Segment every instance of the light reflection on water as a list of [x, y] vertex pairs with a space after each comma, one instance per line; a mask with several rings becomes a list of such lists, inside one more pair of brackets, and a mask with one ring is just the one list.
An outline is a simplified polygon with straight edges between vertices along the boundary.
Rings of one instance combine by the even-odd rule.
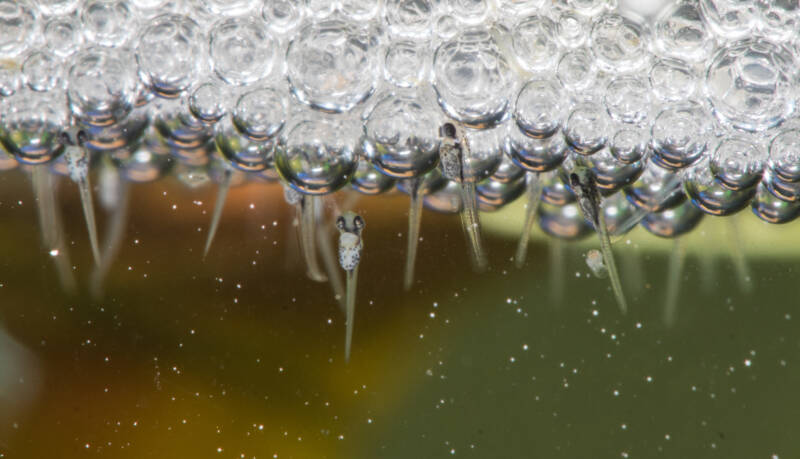
[[[343, 363], [344, 321], [329, 286], [308, 281], [292, 239], [291, 214], [278, 185], [256, 184], [233, 188], [211, 254], [202, 262], [202, 249], [216, 189], [209, 187], [188, 190], [171, 179], [146, 185], [132, 185], [129, 223], [117, 259], [107, 276], [104, 300], [93, 301], [86, 286], [93, 265], [76, 189], [62, 179], [58, 194], [79, 295], [62, 293], [49, 253], [41, 248], [35, 204], [26, 175], [18, 171], [0, 174], [0, 319], [3, 323], [0, 356], [0, 457], [15, 457], [205, 457], [386, 458], [427, 457], [792, 457], [796, 455], [798, 356], [800, 345], [795, 310], [796, 257], [759, 256], [759, 247], [746, 247], [755, 288], [742, 294], [730, 256], [716, 252], [711, 260], [690, 243], [681, 279], [676, 323], [669, 330], [662, 321], [669, 252], [643, 249], [638, 260], [628, 256], [636, 250], [620, 242], [616, 248], [631, 308], [627, 317], [619, 316], [606, 280], [591, 278], [582, 255], [586, 250], [568, 244], [564, 250], [565, 291], [562, 303], [553, 302], [548, 247], [540, 240], [533, 241], [526, 268], [517, 271], [510, 259], [517, 241], [490, 230], [485, 236], [491, 269], [485, 274], [472, 274], [458, 217], [425, 212], [415, 288], [402, 294], [407, 196], [363, 197], [356, 206], [368, 222], [360, 279], [353, 356], [349, 366]], [[718, 226], [705, 222], [691, 236], [719, 239]], [[764, 226], [785, 244], [795, 226]], [[511, 208], [494, 219], [514, 221], [519, 208]], [[98, 212], [101, 236], [109, 226], [108, 214]], [[653, 239], [639, 232], [634, 241]]]

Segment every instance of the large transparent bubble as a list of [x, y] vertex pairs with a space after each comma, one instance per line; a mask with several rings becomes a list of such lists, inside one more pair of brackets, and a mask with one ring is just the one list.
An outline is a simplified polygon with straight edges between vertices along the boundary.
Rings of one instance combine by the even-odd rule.
[[307, 118], [296, 123], [290, 128], [283, 143], [278, 146], [275, 155], [276, 167], [282, 178], [294, 189], [302, 193], [313, 195], [329, 194], [345, 186], [352, 178], [356, 170], [358, 159], [354, 148], [357, 140], [352, 125], [353, 120], [323, 116]]
[[340, 20], [330, 20], [318, 23], [310, 23], [297, 32], [286, 53], [288, 76], [292, 91], [298, 100], [311, 107], [326, 112], [347, 112], [367, 99], [374, 91], [379, 69], [379, 59], [377, 53], [377, 41], [371, 30]]
[[707, 67], [705, 87], [716, 116], [722, 121], [730, 124], [735, 128], [750, 131], [760, 131], [778, 125], [792, 113], [795, 107], [797, 78], [796, 62], [788, 49], [766, 40], [757, 38], [741, 41], [719, 49]]
[[467, 29], [452, 39], [441, 44], [435, 53], [434, 64], [434, 80], [440, 106], [451, 117], [471, 127], [482, 128], [494, 126], [505, 120], [509, 114], [510, 98], [515, 87], [515, 76], [511, 70], [508, 63], [489, 33], [481, 29]]
[[505, 145], [506, 152], [515, 164], [526, 171], [539, 173], [552, 170], [561, 165], [564, 160], [567, 148], [563, 136], [557, 135], [542, 139], [533, 138], [522, 132], [517, 125], [510, 125]]
[[651, 89], [648, 81], [645, 77], [627, 75], [613, 78], [606, 87], [604, 97], [604, 103], [609, 114], [613, 119], [622, 123], [637, 125], [641, 125], [645, 123], [650, 115], [650, 99]]
[[753, 139], [740, 135], [732, 135], [723, 139], [711, 155], [710, 164], [711, 170], [715, 177], [725, 186], [733, 190], [737, 190], [751, 187], [760, 181], [765, 165], [765, 155]]
[[150, 90], [162, 97], [171, 98], [176, 97], [192, 85], [207, 67], [206, 54], [206, 38], [201, 28], [194, 20], [187, 16], [166, 13], [151, 20], [140, 35], [136, 51], [140, 77]]
[[769, 167], [778, 179], [788, 182], [800, 182], [800, 129], [790, 128], [780, 131], [771, 142], [769, 149], [769, 154], [768, 163]]
[[751, 206], [753, 213], [761, 219], [769, 223], [780, 224], [791, 222], [800, 215], [800, 202], [794, 202], [783, 200], [772, 192], [769, 187], [763, 183], [758, 186], [755, 197], [751, 200]]
[[592, 54], [587, 48], [579, 48], [565, 54], [559, 61], [556, 74], [564, 88], [573, 91], [581, 91], [585, 90], [595, 83], [597, 71]]
[[287, 34], [295, 30], [302, 22], [304, 15], [304, 11], [301, 3], [296, 0], [265, 0], [262, 9], [262, 17], [272, 32], [280, 35]]
[[678, 207], [648, 214], [641, 222], [641, 226], [651, 233], [657, 236], [667, 238], [674, 238], [687, 233], [695, 228], [701, 222], [704, 215], [701, 211], [690, 202], [686, 201]]
[[67, 16], [58, 16], [51, 19], [45, 25], [44, 32], [45, 46], [56, 55], [63, 58], [71, 55], [78, 51], [83, 45], [84, 39], [81, 29], [81, 22], [73, 15]]
[[218, 22], [210, 32], [210, 44], [209, 51], [212, 65], [217, 75], [224, 81], [233, 85], [242, 85], [255, 82], [267, 76], [271, 71], [275, 63], [278, 47], [275, 40], [268, 32], [264, 23], [253, 18], [247, 17], [237, 17]]
[[384, 59], [384, 76], [386, 80], [395, 85], [402, 88], [409, 88], [419, 86], [428, 80], [430, 72], [429, 57], [427, 46], [423, 43], [407, 40], [394, 41], [388, 45]]
[[132, 54], [125, 49], [116, 49], [100, 47], [92, 47], [78, 53], [71, 58], [72, 65], [69, 71], [67, 93], [72, 114], [78, 119], [89, 125], [104, 126], [116, 123], [125, 118], [132, 110], [137, 97], [138, 86]]
[[22, 72], [28, 87], [36, 91], [48, 91], [56, 88], [62, 86], [62, 77], [64, 64], [60, 58], [46, 51], [35, 51], [27, 56], [22, 67]]
[[575, 48], [584, 45], [588, 39], [588, 31], [587, 22], [585, 18], [570, 10], [565, 10], [560, 13], [556, 20], [556, 38], [561, 46], [565, 48]]
[[697, 87], [697, 75], [691, 66], [685, 62], [677, 59], [666, 58], [655, 61], [650, 69], [649, 75], [649, 79], [654, 95], [664, 101], [672, 102], [689, 99], [694, 95]]
[[99, 45], [113, 47], [125, 45], [136, 29], [136, 25], [133, 14], [128, 3], [123, 0], [112, 1], [104, 0], [89, 0], [83, 4], [80, 14], [83, 32], [88, 42]]
[[255, 141], [266, 141], [274, 138], [284, 126], [288, 113], [288, 102], [284, 93], [270, 87], [264, 87], [251, 90], [242, 95], [238, 100], [233, 113], [233, 122], [237, 129], [244, 135]]
[[611, 129], [615, 132], [609, 142], [609, 150], [612, 156], [622, 163], [629, 164], [634, 163], [640, 160], [647, 154], [650, 134], [646, 128], [627, 125], [616, 125]]
[[397, 36], [415, 39], [424, 39], [430, 35], [434, 18], [434, 2], [431, 0], [386, 0], [385, 13], [386, 22], [389, 28], [389, 32]]
[[772, 0], [757, 2], [757, 6], [758, 12], [756, 25], [762, 35], [772, 40], [783, 41], [787, 41], [796, 37], [798, 28], [798, 22], [800, 22], [800, 3], [793, 0]]
[[686, 197], [681, 187], [680, 177], [675, 173], [661, 167], [656, 162], [648, 162], [641, 176], [632, 184], [624, 189], [625, 195], [629, 201], [638, 208], [653, 212], [659, 212], [666, 209], [675, 207], [685, 201]]
[[520, 91], [516, 99], [514, 113], [514, 119], [521, 130], [526, 134], [535, 138], [545, 138], [550, 137], [558, 133], [562, 125], [567, 107], [567, 102], [562, 86], [556, 81], [547, 79], [543, 80], [534, 79], [526, 83]]
[[571, 159], [577, 164], [587, 167], [595, 173], [597, 188], [605, 195], [609, 195], [630, 184], [637, 180], [644, 170], [644, 161], [641, 160], [629, 163], [624, 163], [616, 159], [611, 153], [608, 148], [604, 148], [592, 156], [572, 155]]
[[521, 67], [530, 72], [544, 71], [555, 66], [559, 56], [559, 46], [555, 34], [555, 25], [552, 20], [544, 16], [533, 15], [526, 18], [515, 25], [512, 32], [512, 47], [517, 61]]
[[35, 40], [36, 26], [36, 17], [33, 9], [25, 3], [14, 0], [0, 0], [0, 56], [7, 57], [12, 57], [17, 55], [24, 51]]
[[274, 155], [276, 141], [257, 141], [241, 134], [231, 121], [231, 117], [227, 117], [215, 128], [214, 141], [217, 149], [235, 168], [248, 172], [259, 172], [273, 166]]
[[757, 187], [753, 187], [734, 190], [728, 187], [715, 177], [709, 165], [709, 160], [705, 159], [693, 165], [688, 171], [684, 181], [684, 188], [686, 193], [696, 207], [706, 213], [718, 216], [726, 216], [734, 214], [744, 209], [755, 195]]
[[705, 24], [719, 37], [726, 40], [735, 40], [749, 36], [755, 24], [755, 2], [739, 0], [699, 0], [700, 8], [705, 20]]
[[197, 86], [192, 92], [187, 101], [189, 110], [197, 119], [208, 124], [213, 124], [221, 120], [228, 110], [229, 100], [230, 94], [220, 85], [213, 82], [207, 82]]
[[605, 147], [610, 135], [609, 129], [611, 121], [604, 106], [598, 100], [587, 98], [575, 104], [571, 109], [563, 129], [564, 137], [571, 148], [580, 154], [591, 155]]
[[664, 56], [698, 62], [707, 58], [714, 46], [713, 35], [704, 23], [697, 3], [693, 1], [682, 0], [668, 6], [659, 16], [654, 27], [654, 43], [658, 52]]
[[712, 127], [708, 114], [699, 103], [691, 102], [683, 102], [666, 106], [656, 117], [651, 128], [652, 144], [654, 153], [653, 160], [663, 167], [674, 170], [686, 167], [695, 162], [706, 151]]
[[401, 179], [418, 177], [434, 168], [438, 161], [439, 135], [438, 131], [442, 118], [434, 107], [427, 104], [423, 101], [401, 96], [389, 96], [377, 104], [369, 116], [364, 128], [363, 153], [375, 166], [378, 170], [391, 177]]
[[587, 236], [593, 232], [593, 228], [586, 220], [577, 204], [569, 204], [562, 206], [556, 206], [542, 202], [538, 210], [538, 223], [541, 229], [548, 235], [562, 239], [569, 240], [578, 240]]
[[643, 66], [648, 57], [647, 40], [642, 26], [631, 20], [617, 14], [606, 14], [597, 19], [593, 25], [591, 33], [592, 47], [596, 60], [597, 65], [603, 70], [610, 73], [621, 73], [633, 71]]
[[3, 100], [2, 123], [0, 123], [0, 142], [5, 150], [14, 155], [19, 162], [26, 164], [38, 164], [45, 163], [55, 158], [64, 151], [64, 147], [59, 140], [59, 134], [68, 121], [68, 114], [63, 94], [59, 92], [36, 92], [29, 90], [21, 90], [12, 96]]

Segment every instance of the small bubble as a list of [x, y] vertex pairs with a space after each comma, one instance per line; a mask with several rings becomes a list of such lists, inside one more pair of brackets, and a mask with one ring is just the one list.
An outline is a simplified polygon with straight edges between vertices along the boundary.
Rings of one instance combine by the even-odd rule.
[[746, 359], [744, 360], [744, 364], [746, 367], [750, 367], [752, 363], [750, 359]]

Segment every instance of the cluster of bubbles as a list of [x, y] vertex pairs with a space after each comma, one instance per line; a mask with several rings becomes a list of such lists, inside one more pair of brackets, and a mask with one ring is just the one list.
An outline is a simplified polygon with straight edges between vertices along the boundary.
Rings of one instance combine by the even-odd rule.
[[678, 0], [648, 18], [620, 12], [612, 0], [0, 0], [0, 168], [9, 169], [21, 164], [63, 171], [65, 147], [58, 134], [72, 125], [84, 130], [92, 163], [108, 162], [127, 180], [148, 182], [172, 170], [190, 185], [226, 176], [222, 171], [240, 171], [249, 179], [280, 180], [300, 195], [327, 195], [348, 186], [367, 195], [407, 189], [410, 179], [430, 209], [457, 213], [463, 204], [455, 182], [438, 168], [441, 124], [454, 121], [465, 129], [470, 148], [457, 181], [472, 183], [481, 211], [495, 211], [522, 195], [532, 180], [539, 182], [538, 223], [548, 234], [567, 239], [584, 236], [592, 230], [577, 207], [566, 173], [575, 166], [589, 167], [596, 175], [610, 228], [638, 209], [648, 212], [641, 225], [658, 236], [673, 237], [692, 229], [704, 214], [727, 216], [750, 206], [758, 217], [773, 224], [791, 221], [800, 214], [800, 117], [797, 112], [800, 41], [800, 8], [796, 1]]

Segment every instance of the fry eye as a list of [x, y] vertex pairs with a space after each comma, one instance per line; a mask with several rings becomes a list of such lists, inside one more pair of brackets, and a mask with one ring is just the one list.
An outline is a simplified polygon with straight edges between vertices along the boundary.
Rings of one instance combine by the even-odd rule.
[[365, 224], [364, 220], [361, 216], [357, 215], [354, 220], [354, 224], [356, 229], [360, 231], [364, 228]]
[[345, 219], [343, 216], [339, 216], [336, 220], [336, 225], [337, 229], [341, 231], [345, 231], [345, 227], [346, 223], [345, 224]]
[[59, 135], [59, 142], [63, 145], [71, 145], [73, 144], [68, 133], [66, 131], [62, 131]]
[[449, 122], [443, 125], [440, 130], [440, 135], [443, 137], [454, 139], [456, 138], [456, 128], [454, 124]]
[[77, 140], [77, 145], [79, 146], [83, 146], [88, 139], [88, 133], [84, 130], [82, 129], [78, 131], [76, 136]]
[[577, 174], [573, 172], [574, 173], [570, 173], [570, 183], [572, 187], [576, 187], [580, 186], [580, 182], [579, 178]]

